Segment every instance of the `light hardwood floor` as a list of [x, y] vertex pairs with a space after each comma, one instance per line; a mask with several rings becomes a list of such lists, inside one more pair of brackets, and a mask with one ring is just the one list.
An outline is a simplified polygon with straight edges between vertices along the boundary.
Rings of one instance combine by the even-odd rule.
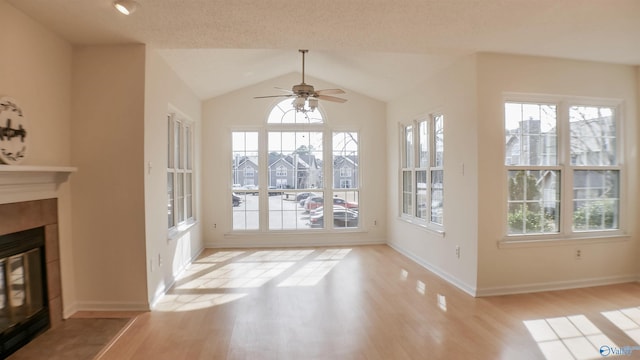
[[[139, 315], [130, 327], [102, 355], [101, 359], [459, 359], [555, 359], [564, 354], [572, 358], [602, 358], [599, 352], [600, 346], [610, 346], [613, 350], [625, 346], [637, 346], [640, 341], [640, 284], [634, 283], [582, 289], [496, 297], [474, 298], [452, 286], [387, 246], [272, 250], [205, 250], [153, 311]], [[640, 358], [639, 351], [626, 358]]]

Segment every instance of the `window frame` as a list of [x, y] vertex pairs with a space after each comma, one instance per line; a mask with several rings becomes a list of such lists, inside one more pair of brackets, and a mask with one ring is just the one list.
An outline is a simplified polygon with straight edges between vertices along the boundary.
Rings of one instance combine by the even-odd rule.
[[[514, 103], [548, 104], [556, 106], [556, 136], [557, 142], [556, 151], [557, 160], [555, 165], [543, 165], [539, 166], [525, 165], [506, 165], [505, 161], [507, 154], [504, 139], [501, 147], [503, 174], [502, 178], [503, 190], [502, 212], [503, 226], [503, 239], [501, 243], [507, 244], [545, 243], [551, 241], [558, 241], [609, 238], [618, 238], [626, 236], [626, 206], [625, 194], [627, 193], [626, 178], [628, 172], [624, 157], [624, 144], [623, 131], [624, 123], [623, 104], [622, 100], [602, 98], [591, 98], [533, 94], [505, 93], [502, 100], [502, 139], [506, 138], [505, 116], [505, 103]], [[510, 234], [508, 220], [509, 209], [507, 201], [509, 197], [508, 172], [514, 170], [557, 170], [560, 174], [559, 198], [560, 218], [557, 232], [550, 232], [523, 234]], [[618, 172], [618, 229], [577, 230], [573, 229], [574, 172], [582, 170], [614, 170]], [[575, 106], [594, 107], [605, 107], [612, 108], [615, 114], [616, 164], [611, 166], [583, 165], [572, 165], [571, 159], [570, 108]]]
[[[167, 218], [168, 222], [167, 227], [170, 239], [175, 232], [181, 231], [196, 222], [196, 214], [195, 173], [194, 143], [195, 139], [194, 131], [195, 123], [184, 115], [175, 110], [170, 110], [167, 116], [167, 178], [167, 190], [168, 206], [173, 208], [171, 220]], [[169, 175], [172, 179], [172, 185], [170, 188]], [[181, 182], [182, 186], [178, 186]]]
[[[444, 217], [445, 199], [444, 192], [446, 187], [444, 167], [445, 150], [444, 146], [445, 128], [445, 115], [441, 112], [435, 112], [414, 119], [410, 121], [399, 123], [400, 147], [399, 188], [399, 198], [398, 215], [400, 219], [439, 233], [444, 233]], [[434, 209], [433, 182], [434, 174], [439, 172], [442, 174], [442, 200], [441, 204], [442, 218], [441, 223], [434, 221]], [[439, 164], [436, 160], [437, 153], [436, 148], [436, 121], [441, 121], [442, 127], [442, 139], [443, 143], [441, 151], [442, 158]], [[418, 181], [419, 173], [424, 179], [424, 185], [419, 186]], [[424, 202], [424, 210], [419, 209]], [[423, 148], [428, 153], [423, 155]], [[405, 185], [409, 185], [409, 191]], [[418, 191], [423, 191], [422, 195]]]
[[[351, 127], [346, 128], [331, 126], [326, 120], [325, 112], [319, 106], [314, 113], [314, 118], [307, 122], [298, 120], [291, 121], [292, 117], [287, 112], [287, 106], [282, 106], [283, 102], [291, 100], [282, 100], [271, 105], [262, 124], [257, 126], [239, 126], [231, 127], [229, 133], [230, 138], [236, 132], [258, 132], [258, 153], [259, 165], [256, 171], [259, 185], [257, 193], [259, 197], [258, 224], [258, 229], [250, 229], [234, 228], [233, 217], [233, 208], [229, 205], [229, 212], [231, 216], [228, 226], [231, 234], [255, 234], [278, 233], [291, 234], [302, 233], [306, 234], [334, 232], [339, 233], [363, 231], [364, 227], [361, 219], [357, 227], [333, 227], [333, 221], [326, 222], [322, 228], [305, 227], [270, 229], [270, 213], [269, 202], [269, 192], [274, 192], [267, 187], [274, 184], [269, 184], [270, 172], [277, 178], [276, 169], [270, 171], [269, 160], [269, 134], [278, 132], [285, 133], [319, 133], [322, 137], [322, 155], [323, 159], [321, 167], [322, 175], [320, 187], [315, 184], [309, 184], [310, 187], [297, 189], [283, 189], [285, 193], [296, 194], [311, 191], [327, 199], [332, 199], [336, 191], [333, 187], [333, 162], [327, 159], [333, 159], [332, 144], [332, 133], [337, 132], [356, 132], [360, 137], [360, 131]], [[332, 218], [332, 207], [324, 207], [324, 219]], [[232, 189], [233, 185], [230, 180], [229, 189], [241, 195], [249, 191]], [[274, 110], [284, 119], [280, 121], [273, 116]], [[290, 178], [289, 168], [283, 177]], [[361, 193], [361, 185], [356, 190]], [[296, 113], [296, 119], [302, 115]], [[284, 122], [285, 117], [290, 120]], [[361, 176], [359, 171], [357, 177]], [[231, 154], [234, 149], [230, 149]], [[361, 183], [358, 179], [357, 184]], [[227, 168], [231, 169], [231, 165]]]

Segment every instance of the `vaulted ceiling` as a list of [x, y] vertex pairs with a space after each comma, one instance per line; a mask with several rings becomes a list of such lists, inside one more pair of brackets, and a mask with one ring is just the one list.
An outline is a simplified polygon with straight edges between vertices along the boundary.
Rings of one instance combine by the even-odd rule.
[[180, 77], [204, 100], [259, 82], [300, 70], [299, 48], [308, 49], [306, 74], [383, 101], [394, 99], [419, 85], [435, 72], [461, 56], [479, 51], [534, 55], [640, 65], [640, 0], [334, 0], [312, 1], [268, 0], [137, 0], [139, 7], [132, 16], [123, 16], [113, 9], [111, 0], [0, 0], [8, 2], [74, 45], [142, 43], [158, 50]]

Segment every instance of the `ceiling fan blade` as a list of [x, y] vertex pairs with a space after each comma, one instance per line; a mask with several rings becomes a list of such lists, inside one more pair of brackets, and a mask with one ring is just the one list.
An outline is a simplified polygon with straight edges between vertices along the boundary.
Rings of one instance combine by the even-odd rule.
[[343, 103], [347, 101], [347, 99], [340, 98], [332, 96], [322, 95], [320, 95], [316, 98], [323, 100], [330, 101], [334, 102]]
[[315, 92], [319, 95], [336, 94], [345, 94], [345, 91], [341, 89], [321, 89], [323, 90], [318, 90]]
[[289, 97], [293, 97], [296, 95], [292, 94], [289, 94], [291, 95], [276, 95], [264, 96], [260, 96], [254, 97], [254, 99], [265, 98], [286, 97], [285, 98]]
[[292, 90], [278, 87], [273, 87], [278, 90], [283, 91], [290, 94], [294, 94], [294, 92]]

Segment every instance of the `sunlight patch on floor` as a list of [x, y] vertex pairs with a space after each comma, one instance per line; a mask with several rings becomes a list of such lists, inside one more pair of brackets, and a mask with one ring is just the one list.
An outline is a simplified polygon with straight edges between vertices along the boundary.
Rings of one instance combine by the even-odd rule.
[[614, 311], [602, 312], [602, 314], [621, 330], [625, 332], [636, 344], [640, 344], [640, 307], [633, 308], [628, 308]]
[[154, 307], [154, 311], [171, 312], [190, 311], [203, 309], [221, 305], [232, 302], [247, 296], [245, 293], [226, 293], [224, 294], [166, 294]]
[[315, 260], [341, 260], [343, 259], [350, 253], [352, 249], [348, 248], [344, 248], [346, 249], [327, 249], [315, 258]]
[[179, 290], [192, 289], [218, 289], [241, 288], [254, 288], [259, 287], [281, 274], [296, 263], [294, 262], [245, 262], [241, 263], [231, 263], [202, 275], [183, 284], [174, 287]]
[[305, 286], [316, 286], [331, 270], [334, 267], [340, 262], [338, 261], [311, 261], [305, 265], [285, 280], [278, 285], [278, 287]]
[[258, 251], [240, 260], [241, 261], [251, 262], [274, 261], [299, 261], [303, 259], [307, 256], [313, 253], [315, 250], [307, 249], [309, 250], [284, 250], [262, 251]]
[[604, 345], [615, 347], [611, 340], [584, 315], [571, 316], [532, 320], [522, 321], [538, 345], [543, 354], [547, 360], [564, 359], [601, 359], [600, 348]]

